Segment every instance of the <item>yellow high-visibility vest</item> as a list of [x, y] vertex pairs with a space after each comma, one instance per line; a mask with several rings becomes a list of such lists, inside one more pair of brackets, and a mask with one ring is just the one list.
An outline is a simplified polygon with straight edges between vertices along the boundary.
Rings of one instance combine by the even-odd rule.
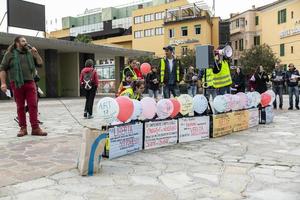
[[132, 87], [130, 87], [128, 88], [121, 93], [120, 96], [127, 96], [131, 99], [134, 99], [139, 100], [140, 96], [141, 95], [137, 94], [135, 95]]
[[206, 71], [206, 81], [205, 83], [205, 78], [203, 75], [202, 80], [202, 84], [203, 82], [206, 86], [207, 87], [214, 87], [214, 83], [213, 80], [214, 76], [213, 69], [211, 68], [207, 68]]
[[[165, 74], [166, 64], [165, 59], [162, 58], [161, 60], [160, 71], [160, 82], [163, 83], [164, 81]], [[178, 83], [180, 80], [180, 72], [179, 65], [177, 65], [176, 68], [176, 79]]]
[[231, 74], [230, 72], [230, 68], [228, 62], [223, 60], [221, 63], [221, 69], [219, 73], [213, 75], [213, 84], [215, 88], [220, 88], [228, 86], [232, 84]]
[[126, 75], [125, 72], [126, 69], [129, 69], [133, 76], [132, 80], [133, 78], [133, 82], [134, 81], [138, 79], [136, 74], [134, 70], [129, 66], [128, 66], [124, 68], [123, 71], [122, 77], [123, 75], [122, 80], [123, 81], [125, 81], [126, 76], [125, 78]]

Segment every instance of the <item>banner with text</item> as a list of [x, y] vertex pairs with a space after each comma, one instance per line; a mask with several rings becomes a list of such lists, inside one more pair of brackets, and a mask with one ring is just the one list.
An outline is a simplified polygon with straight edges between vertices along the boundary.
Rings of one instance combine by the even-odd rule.
[[208, 139], [209, 137], [209, 116], [204, 116], [202, 117], [179, 118], [179, 142], [187, 142], [199, 140]]
[[240, 111], [237, 111], [233, 112], [233, 131], [236, 131], [234, 132], [245, 130], [249, 128], [249, 114], [248, 110], [244, 110]]
[[213, 135], [211, 136], [215, 137], [213, 138], [223, 136], [229, 134], [233, 132], [233, 113], [225, 113], [223, 114], [213, 115]]
[[129, 124], [117, 126], [115, 126], [109, 129], [109, 138], [110, 142], [109, 149], [109, 157], [110, 159], [118, 157], [142, 150], [143, 142], [143, 125], [142, 123], [138, 123], [136, 124]]
[[249, 128], [251, 128], [259, 125], [259, 112], [258, 108], [255, 108], [247, 110], [249, 111]]
[[176, 144], [178, 139], [178, 125], [177, 120], [164, 120], [162, 121], [158, 121], [146, 122], [145, 125], [145, 132], [144, 149], [150, 149]]

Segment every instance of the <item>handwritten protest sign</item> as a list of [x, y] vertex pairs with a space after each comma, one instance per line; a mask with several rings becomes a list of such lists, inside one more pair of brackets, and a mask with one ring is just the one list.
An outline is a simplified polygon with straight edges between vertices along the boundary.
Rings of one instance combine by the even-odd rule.
[[233, 113], [225, 113], [223, 114], [213, 115], [213, 137], [218, 137], [223, 136], [229, 134], [233, 132]]
[[208, 116], [205, 116], [201, 117], [181, 118], [179, 120], [179, 142], [187, 142], [199, 140], [208, 139], [209, 137], [209, 118]]
[[247, 110], [249, 111], [249, 128], [251, 128], [259, 125], [259, 113], [258, 108], [255, 108]]
[[236, 131], [234, 132], [245, 130], [249, 128], [249, 114], [248, 110], [244, 110], [240, 111], [237, 111], [233, 112], [233, 131]]
[[129, 124], [117, 126], [115, 126], [109, 129], [109, 138], [110, 142], [109, 149], [109, 157], [110, 159], [118, 157], [132, 153], [137, 151], [142, 150], [143, 140], [143, 126], [142, 122], [137, 124]]
[[163, 120], [165, 121], [160, 121], [146, 122], [145, 125], [145, 133], [144, 148], [147, 149], [151, 149], [169, 145], [175, 144], [177, 143], [178, 135], [178, 131], [177, 120]]

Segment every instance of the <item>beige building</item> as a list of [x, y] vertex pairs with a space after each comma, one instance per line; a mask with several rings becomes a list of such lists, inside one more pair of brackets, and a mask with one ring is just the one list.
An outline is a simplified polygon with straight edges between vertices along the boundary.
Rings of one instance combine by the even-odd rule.
[[300, 0], [280, 0], [258, 8], [253, 7], [253, 8], [240, 14], [232, 14], [230, 21], [231, 22], [230, 29], [230, 38], [234, 51], [234, 63], [237, 64], [241, 53], [244, 49], [250, 49], [253, 45], [268, 44], [272, 49], [276, 56], [280, 58], [282, 64], [287, 65], [290, 63], [294, 63], [296, 67], [300, 68]]

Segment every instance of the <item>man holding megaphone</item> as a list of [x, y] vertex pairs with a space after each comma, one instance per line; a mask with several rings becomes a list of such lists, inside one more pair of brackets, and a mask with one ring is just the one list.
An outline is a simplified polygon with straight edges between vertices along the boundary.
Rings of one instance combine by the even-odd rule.
[[17, 136], [22, 137], [28, 134], [27, 131], [25, 105], [26, 100], [29, 109], [30, 119], [32, 130], [31, 134], [37, 136], [46, 136], [48, 133], [43, 132], [39, 126], [37, 106], [37, 93], [36, 86], [34, 80], [35, 70], [35, 66], [42, 66], [43, 62], [37, 50], [29, 45], [26, 40], [23, 36], [19, 36], [14, 39], [14, 43], [10, 46], [5, 54], [0, 66], [1, 89], [4, 93], [7, 91], [6, 78], [7, 73], [11, 81], [11, 86], [17, 106], [17, 110], [19, 122], [20, 130]]

